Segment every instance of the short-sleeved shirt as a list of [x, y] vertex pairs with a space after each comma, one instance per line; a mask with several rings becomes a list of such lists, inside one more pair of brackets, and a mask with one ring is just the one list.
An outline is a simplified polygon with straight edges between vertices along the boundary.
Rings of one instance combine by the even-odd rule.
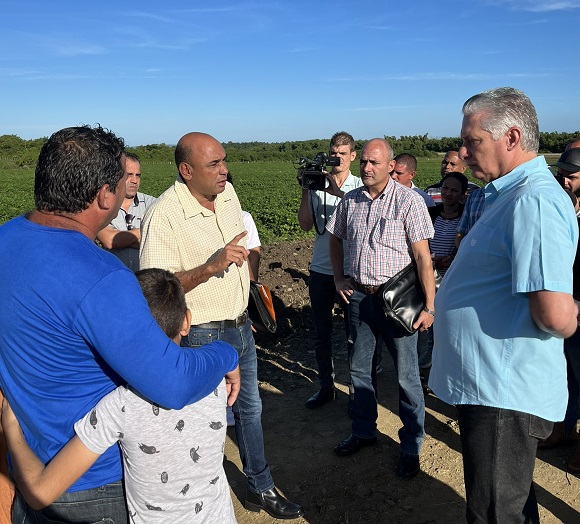
[[432, 207], [436, 206], [436, 204], [432, 197], [429, 195], [424, 191], [419, 188], [412, 182], [411, 183], [411, 188], [415, 191], [420, 195], [421, 195], [424, 200], [427, 207]]
[[435, 346], [429, 386], [446, 403], [482, 405], [525, 412], [553, 421], [563, 420], [567, 402], [566, 364], [563, 351], [563, 340], [552, 336], [539, 328], [531, 318], [528, 293], [544, 290], [567, 293], [572, 293], [572, 266], [576, 250], [578, 227], [569, 198], [561, 189], [548, 169], [544, 157], [538, 157], [521, 165], [485, 186], [486, 209], [462, 243], [435, 298], [437, 315], [434, 327]]
[[404, 186], [393, 180], [389, 180], [384, 190], [377, 198], [373, 199], [363, 185], [344, 196], [327, 226], [327, 230], [337, 237], [346, 241], [349, 254], [350, 275], [361, 284], [374, 286], [383, 284], [412, 261], [412, 244], [433, 237], [434, 232], [431, 219], [423, 198], [413, 190]]
[[118, 441], [123, 455], [126, 498], [131, 522], [136, 524], [173, 523], [219, 523], [230, 524], [236, 522], [229, 487], [223, 467], [223, 456], [226, 428], [226, 395], [225, 380], [206, 397], [179, 410], [169, 410], [152, 403], [126, 387], [119, 387], [108, 394], [82, 419], [75, 424], [75, 431], [85, 446], [95, 453], [101, 454]]
[[[141, 222], [146, 210], [156, 199], [152, 196], [138, 192], [135, 196], [127, 211], [121, 207], [116, 217], [111, 221], [110, 226], [119, 231], [128, 231], [128, 224], [126, 218], [128, 214], [134, 216], [130, 225], [135, 229], [140, 229]], [[139, 249], [131, 248], [115, 248], [107, 250], [116, 256], [130, 269], [134, 272], [139, 270]]]
[[256, 226], [252, 216], [249, 212], [242, 210], [242, 214], [244, 226], [247, 232], [247, 242], [246, 249], [250, 250], [261, 246], [261, 244]]
[[[316, 221], [318, 231], [322, 231], [323, 235], [316, 234], [310, 270], [319, 273], [327, 275], [333, 275], [333, 270], [330, 258], [329, 247], [329, 234], [325, 228], [325, 223], [334, 213], [341, 198], [327, 193], [323, 191], [309, 191], [309, 198], [314, 211], [314, 217]], [[362, 186], [361, 178], [353, 176], [350, 172], [340, 189], [345, 193]], [[347, 251], [345, 249], [344, 258], [344, 268], [345, 274], [349, 274], [348, 257]]]
[[[140, 256], [141, 268], [161, 268], [175, 273], [199, 267], [213, 258], [237, 235], [245, 231], [240, 204], [232, 185], [227, 183], [224, 191], [215, 197], [215, 213], [200, 205], [180, 177], [164, 192], [148, 210], [142, 224]], [[192, 315], [192, 325], [229, 319], [235, 319], [241, 315], [247, 307], [249, 294], [249, 266], [245, 263], [240, 267], [233, 263], [222, 273], [214, 275], [206, 282], [200, 284], [186, 294], [186, 301]], [[246, 247], [247, 237], [243, 237], [238, 244]]]

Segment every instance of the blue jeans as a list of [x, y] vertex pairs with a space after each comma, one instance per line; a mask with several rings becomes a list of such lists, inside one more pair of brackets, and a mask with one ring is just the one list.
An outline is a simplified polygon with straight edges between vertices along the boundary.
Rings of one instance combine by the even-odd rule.
[[104, 524], [127, 524], [128, 518], [122, 482], [118, 481], [98, 488], [84, 490], [76, 492], [66, 493], [50, 505], [40, 510], [34, 510], [28, 506], [20, 493], [16, 490], [13, 508], [12, 519], [12, 524], [45, 524], [66, 523], [91, 524], [95, 523]]
[[532, 483], [538, 440], [547, 438], [552, 431], [553, 423], [536, 416], [521, 412], [479, 405], [457, 405], [463, 459], [467, 506], [466, 516], [468, 523], [540, 523], [536, 497]]
[[248, 321], [245, 325], [239, 328], [223, 328], [209, 329], [192, 326], [187, 337], [183, 337], [181, 345], [194, 348], [218, 340], [226, 342], [233, 346], [238, 352], [241, 377], [241, 388], [237, 399], [233, 406], [236, 436], [244, 473], [247, 477], [249, 489], [257, 494], [273, 488], [274, 484], [267, 461], [265, 457], [263, 435], [261, 421], [262, 403], [259, 393], [257, 371], [257, 357], [254, 339], [250, 327], [252, 322]]
[[333, 312], [335, 304], [338, 302], [345, 314], [345, 320], [348, 315], [346, 305], [342, 299], [337, 295], [333, 276], [320, 273], [314, 271], [310, 271], [309, 284], [309, 294], [311, 303], [311, 307], [315, 330], [315, 352], [318, 366], [320, 386], [322, 388], [333, 386], [335, 377], [332, 356], [332, 347], [331, 338], [333, 323]]
[[353, 435], [363, 438], [372, 438], [376, 435], [377, 405], [376, 361], [376, 340], [381, 337], [393, 359], [399, 386], [399, 416], [403, 424], [399, 431], [400, 451], [410, 454], [419, 454], [424, 436], [425, 403], [419, 375], [417, 351], [417, 333], [409, 335], [400, 328], [390, 319], [385, 317], [380, 294], [368, 295], [356, 291], [349, 297], [349, 311], [351, 326], [351, 333], [354, 343], [349, 359], [349, 364], [354, 394], [351, 411]]

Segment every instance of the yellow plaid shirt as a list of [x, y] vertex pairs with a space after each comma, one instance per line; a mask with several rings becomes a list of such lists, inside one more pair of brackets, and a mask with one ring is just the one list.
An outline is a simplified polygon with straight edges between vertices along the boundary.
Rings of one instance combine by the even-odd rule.
[[[215, 213], [201, 206], [179, 176], [172, 187], [166, 190], [148, 210], [142, 222], [141, 231], [140, 268], [161, 268], [175, 273], [199, 267], [216, 255], [220, 250], [238, 234], [245, 230], [243, 223], [240, 203], [232, 185], [228, 183], [224, 191], [217, 195], [215, 202]], [[232, 263], [225, 272], [215, 275], [186, 294], [187, 305], [192, 315], [192, 325], [237, 318], [247, 308], [249, 292], [249, 274], [246, 262], [240, 268]], [[246, 241], [245, 236], [239, 244], [245, 246]]]

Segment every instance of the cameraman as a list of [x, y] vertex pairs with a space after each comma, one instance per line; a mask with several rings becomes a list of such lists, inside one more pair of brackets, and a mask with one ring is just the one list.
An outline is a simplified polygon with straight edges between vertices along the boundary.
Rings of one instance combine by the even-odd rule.
[[[309, 292], [315, 330], [315, 350], [319, 372], [320, 390], [307, 400], [306, 407], [312, 409], [320, 407], [335, 397], [334, 374], [331, 339], [334, 304], [338, 301], [347, 318], [347, 308], [336, 292], [329, 252], [329, 233], [325, 230], [326, 223], [334, 212], [341, 198], [348, 192], [362, 185], [360, 178], [353, 176], [350, 170], [351, 163], [356, 157], [354, 138], [349, 134], [343, 131], [334, 134], [330, 141], [329, 156], [340, 158], [340, 165], [333, 167], [330, 173], [324, 172], [328, 181], [326, 189], [314, 191], [303, 188], [301, 202], [298, 214], [299, 225], [305, 231], [310, 231], [315, 224], [317, 235], [315, 241], [312, 260], [310, 265]], [[345, 252], [345, 271], [348, 267], [348, 258]], [[302, 174], [300, 169], [297, 176], [300, 182]]]

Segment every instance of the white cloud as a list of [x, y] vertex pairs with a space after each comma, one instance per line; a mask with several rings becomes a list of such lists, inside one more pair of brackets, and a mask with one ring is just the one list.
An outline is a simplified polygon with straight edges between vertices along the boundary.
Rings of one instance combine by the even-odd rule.
[[477, 81], [488, 80], [496, 78], [533, 78], [549, 76], [547, 73], [465, 73], [440, 72], [434, 73], [421, 73], [394, 75], [384, 75], [373, 77], [359, 77], [353, 78], [349, 77], [335, 78], [330, 78], [326, 81], [333, 82], [342, 82], [361, 81], [365, 82], [374, 81]]
[[558, 11], [578, 9], [580, 8], [580, 1], [569, 0], [559, 1], [526, 0], [488, 0], [489, 3], [493, 5], [505, 5], [514, 10], [534, 12], [540, 13]]

